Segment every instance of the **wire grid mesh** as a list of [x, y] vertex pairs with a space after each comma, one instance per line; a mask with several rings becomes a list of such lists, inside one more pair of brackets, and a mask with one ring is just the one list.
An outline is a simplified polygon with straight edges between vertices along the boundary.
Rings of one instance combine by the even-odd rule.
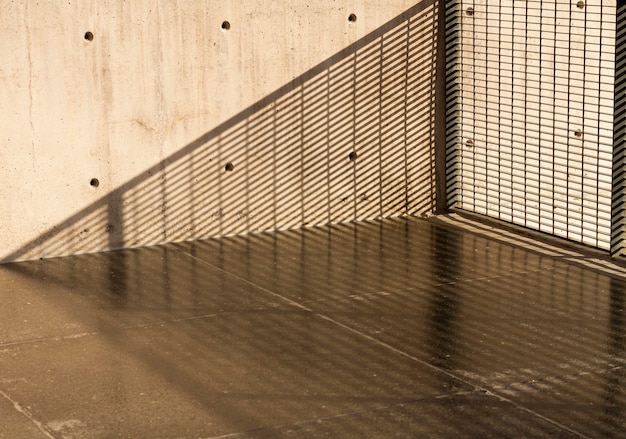
[[449, 113], [448, 132], [448, 181], [450, 206], [478, 213], [607, 250], [611, 244], [611, 220], [615, 59], [616, 3], [596, 0], [591, 2], [478, 0], [451, 2], [447, 20]]

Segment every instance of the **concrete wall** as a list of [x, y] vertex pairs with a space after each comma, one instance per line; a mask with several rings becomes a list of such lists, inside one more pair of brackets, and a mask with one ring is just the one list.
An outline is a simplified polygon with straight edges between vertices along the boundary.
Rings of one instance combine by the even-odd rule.
[[428, 212], [434, 207], [433, 122], [437, 1], [375, 0], [205, 1], [30, 1], [20, 2], [3, 1], [0, 17], [0, 168], [0, 261], [10, 261], [351, 220]]

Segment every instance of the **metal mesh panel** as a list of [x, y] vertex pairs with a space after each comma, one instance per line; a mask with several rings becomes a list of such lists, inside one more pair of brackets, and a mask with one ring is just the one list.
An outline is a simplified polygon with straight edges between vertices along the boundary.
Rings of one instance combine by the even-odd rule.
[[615, 2], [597, 0], [585, 2], [545, 1], [478, 0], [461, 2], [456, 9], [457, 31], [449, 33], [449, 42], [458, 47], [457, 66], [458, 75], [456, 100], [459, 110], [457, 135], [449, 139], [450, 192], [450, 201], [454, 207], [483, 214], [551, 234], [605, 249], [610, 248], [615, 42]]

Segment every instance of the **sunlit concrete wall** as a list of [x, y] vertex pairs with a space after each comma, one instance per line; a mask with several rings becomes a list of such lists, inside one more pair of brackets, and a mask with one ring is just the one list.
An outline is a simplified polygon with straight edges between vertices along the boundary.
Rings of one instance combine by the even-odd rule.
[[0, 17], [0, 150], [0, 261], [10, 261], [345, 221], [430, 212], [434, 206], [433, 134], [437, 1], [377, 0], [203, 1], [45, 1], [3, 2]]

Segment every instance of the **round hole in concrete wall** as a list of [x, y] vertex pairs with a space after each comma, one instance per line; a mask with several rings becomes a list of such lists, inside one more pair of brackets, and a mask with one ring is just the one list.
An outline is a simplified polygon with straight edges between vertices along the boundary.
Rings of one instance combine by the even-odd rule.
[[472, 7], [470, 7], [466, 9], [466, 15], [469, 16], [473, 16], [474, 14], [474, 8]]
[[582, 138], [583, 134], [583, 131], [581, 129], [577, 129], [574, 133], [574, 135], [578, 138]]
[[89, 183], [91, 187], [97, 188], [99, 185], [100, 184], [98, 179], [96, 178], [92, 178]]
[[348, 21], [351, 22], [356, 22], [357, 18], [358, 17], [354, 14], [350, 14], [348, 18]]
[[223, 21], [221, 25], [221, 28], [224, 30], [229, 30], [231, 27], [231, 25], [229, 21]]
[[466, 146], [469, 148], [473, 148], [474, 146], [474, 141], [472, 139], [468, 139], [466, 142]]
[[89, 31], [84, 34], [84, 39], [88, 41], [92, 41], [94, 38], [94, 36], [92, 32]]
[[358, 154], [354, 151], [353, 151], [348, 155], [349, 160], [354, 162], [358, 158]]
[[232, 162], [228, 162], [225, 166], [225, 171], [230, 172], [232, 172], [234, 170], [234, 166]]
[[584, 9], [585, 5], [585, 2], [581, 0], [577, 2], [577, 7], [580, 9]]

